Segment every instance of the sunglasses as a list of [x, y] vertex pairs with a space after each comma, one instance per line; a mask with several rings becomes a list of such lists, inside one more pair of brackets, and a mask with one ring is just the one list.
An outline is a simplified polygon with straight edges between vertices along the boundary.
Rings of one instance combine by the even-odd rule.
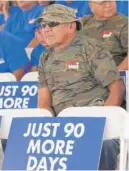
[[55, 27], [59, 25], [61, 23], [52, 21], [51, 22], [47, 22], [43, 24], [37, 23], [34, 29], [35, 29], [35, 31], [39, 29], [45, 28], [47, 26], [51, 27]]

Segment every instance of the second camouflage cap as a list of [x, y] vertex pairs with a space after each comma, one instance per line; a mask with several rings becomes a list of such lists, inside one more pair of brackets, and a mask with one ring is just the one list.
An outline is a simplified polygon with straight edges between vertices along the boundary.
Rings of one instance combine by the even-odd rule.
[[67, 7], [63, 5], [58, 4], [55, 4], [51, 5], [45, 8], [40, 18], [39, 17], [36, 21], [40, 23], [44, 23], [46, 22], [53, 21], [61, 23], [67, 23], [75, 21], [77, 21], [80, 19], [76, 19], [76, 11], [73, 9], [69, 7]]

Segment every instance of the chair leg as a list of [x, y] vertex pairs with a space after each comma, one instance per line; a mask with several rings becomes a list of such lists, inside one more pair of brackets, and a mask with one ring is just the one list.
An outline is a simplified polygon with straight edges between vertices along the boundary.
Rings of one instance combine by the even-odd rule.
[[120, 159], [119, 166], [119, 170], [124, 170], [124, 145], [125, 143], [123, 139], [121, 140], [120, 138]]
[[124, 148], [124, 160], [123, 158], [124, 166], [124, 170], [127, 170], [128, 156], [128, 143], [129, 142], [125, 141]]
[[129, 142], [127, 142], [127, 170], [129, 170]]

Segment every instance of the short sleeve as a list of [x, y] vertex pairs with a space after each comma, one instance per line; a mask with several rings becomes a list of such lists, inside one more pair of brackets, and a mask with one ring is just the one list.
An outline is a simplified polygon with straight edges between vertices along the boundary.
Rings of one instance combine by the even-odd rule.
[[46, 76], [45, 71], [45, 58], [46, 60], [48, 53], [47, 55], [47, 51], [45, 51], [41, 56], [40, 58], [38, 70], [38, 86], [39, 88], [43, 88], [48, 87]]
[[125, 25], [124, 25], [121, 31], [120, 36], [121, 45], [125, 53], [128, 53], [128, 23]]
[[88, 53], [87, 59], [88, 59], [90, 67], [90, 70], [93, 75], [98, 82], [100, 84], [104, 87], [109, 85], [114, 82], [121, 79], [120, 74], [117, 69], [114, 61], [109, 51], [105, 49], [103, 44], [97, 43], [90, 45], [89, 44], [90, 49]]

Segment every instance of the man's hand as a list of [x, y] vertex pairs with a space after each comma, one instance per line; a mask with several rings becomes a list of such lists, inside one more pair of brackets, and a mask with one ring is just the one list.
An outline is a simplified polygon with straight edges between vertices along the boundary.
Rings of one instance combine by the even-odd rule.
[[120, 64], [117, 68], [119, 70], [128, 70], [128, 55]]
[[116, 81], [108, 86], [110, 92], [108, 97], [104, 104], [104, 106], [120, 106], [122, 102], [122, 100], [125, 94], [125, 87], [122, 80], [117, 80], [119, 81]]
[[49, 110], [54, 116], [54, 112], [51, 106], [51, 96], [49, 88], [39, 88], [38, 91], [38, 108], [43, 108]]

